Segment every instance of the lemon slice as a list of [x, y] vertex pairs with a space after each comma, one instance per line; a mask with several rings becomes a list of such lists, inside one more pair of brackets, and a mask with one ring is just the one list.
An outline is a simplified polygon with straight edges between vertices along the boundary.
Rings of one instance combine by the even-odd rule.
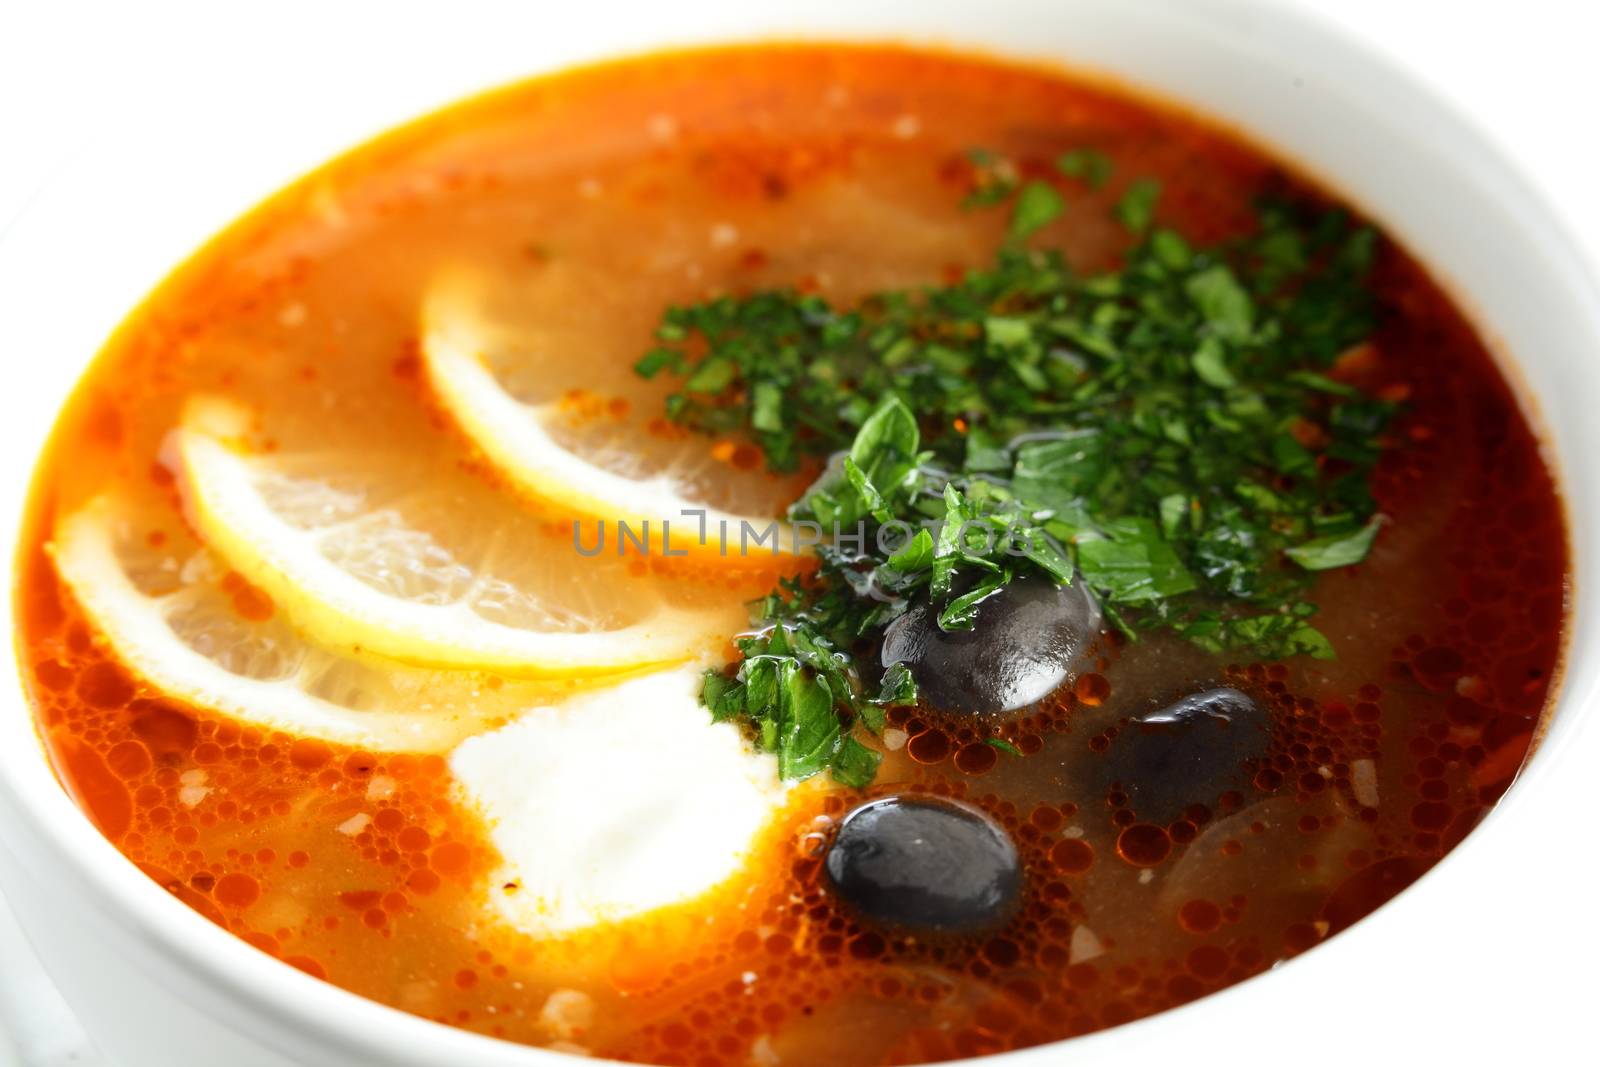
[[524, 707], [549, 699], [549, 693], [513, 683], [493, 684], [483, 676], [424, 671], [370, 664], [335, 655], [303, 641], [271, 607], [203, 548], [193, 547], [187, 555], [151, 549], [126, 511], [103, 496], [59, 522], [51, 548], [59, 574], [118, 659], [149, 685], [178, 700], [262, 727], [378, 751], [443, 752], [468, 736], [503, 723]]
[[[650, 433], [637, 421], [593, 412], [599, 398], [578, 391], [530, 402], [516, 396], [490, 364], [498, 365], [507, 380], [537, 380], [541, 356], [538, 345], [489, 311], [480, 286], [463, 276], [450, 276], [435, 285], [424, 305], [421, 348], [425, 376], [440, 405], [493, 467], [517, 488], [565, 515], [593, 524], [615, 536], [623, 524], [653, 553], [713, 558], [728, 566], [769, 566], [805, 553], [792, 528], [775, 517], [804, 489], [804, 479], [778, 478], [752, 469], [758, 460], [749, 447], [686, 432], [657, 418]], [[751, 452], [747, 463], [729, 462]]]
[[362, 457], [367, 469], [352, 471], [350, 461], [242, 451], [250, 414], [230, 401], [212, 397], [192, 398], [168, 444], [169, 460], [178, 470], [187, 516], [203, 540], [249, 582], [265, 591], [302, 632], [326, 647], [351, 654], [372, 653], [413, 665], [493, 671], [512, 676], [606, 674], [680, 662], [722, 642], [728, 630], [727, 597], [717, 612], [669, 602], [660, 584], [630, 571], [627, 560], [606, 554], [584, 557], [571, 538], [554, 534], [493, 499], [438, 498], [429, 492], [404, 493], [408, 481], [421, 480], [424, 473], [405, 467], [382, 468], [382, 456]]

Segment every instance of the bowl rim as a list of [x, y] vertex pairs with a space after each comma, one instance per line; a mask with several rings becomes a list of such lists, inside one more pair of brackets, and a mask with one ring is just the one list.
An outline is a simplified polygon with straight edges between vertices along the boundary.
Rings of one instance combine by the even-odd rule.
[[[0, 744], [1, 847], [20, 843], [74, 877], [76, 886], [109, 923], [158, 950], [173, 981], [180, 975], [211, 988], [221, 1016], [232, 1004], [289, 1034], [313, 1028], [316, 1045], [411, 1065], [450, 1059], [477, 1064], [563, 1063], [550, 1053], [429, 1021], [298, 973], [214, 926], [146, 878], [95, 829], [48, 770], [35, 736], [31, 746]], [[1574, 301], [1588, 306], [1592, 339], [1600, 338], [1600, 293], [1591, 264], [1545, 196], [1489, 136], [1400, 64], [1321, 15], [1267, 0], [1235, 0], [1206, 4], [1172, 0], [1137, 0], [1144, 11], [1189, 19], [1201, 7], [1225, 12], [1295, 38], [1311, 35], [1410, 99], [1450, 131], [1463, 147], [1497, 171], [1493, 176], [1528, 222], [1539, 229], [1546, 259], [1560, 259]], [[1527, 791], [1525, 786], [1549, 775], [1593, 715], [1576, 714], [1579, 698], [1594, 696], [1593, 682], [1574, 693], [1570, 677], [1557, 680], [1560, 689], [1546, 710], [1548, 728], [1515, 785], [1464, 842], [1423, 878], [1431, 882]], [[1148, 1030], [1201, 1008], [1199, 1002], [1071, 1041], [1074, 1051], [1121, 1042], [1129, 1030]], [[1566, 647], [1594, 628], [1576, 615], [1588, 601], [1582, 584], [1572, 596]], [[1059, 1050], [1061, 1042], [982, 1059], [983, 1063], [1018, 1063]], [[994, 51], [1004, 57], [1077, 71], [1094, 69], [1033, 54]], [[730, 43], [794, 38], [793, 33], [735, 32], [717, 37]], [[1262, 975], [1201, 999], [1208, 1005], [1276, 978]], [[2, 684], [12, 702], [21, 691], [16, 662], [9, 659]], [[1326, 945], [1273, 973], [1316, 967]], [[883, 39], [854, 34], [813, 33], [802, 39], [821, 41]], [[13, 228], [0, 234], [0, 263], [10, 256]], [[912, 33], [893, 38], [896, 43], [943, 43]], [[1557, 483], [1569, 490], [1564, 464], [1556, 463]], [[1573, 536], [1574, 568], [1586, 549]], [[1137, 86], [1132, 78], [1116, 73], [1108, 80]], [[1231, 126], [1229, 116], [1200, 112]], [[22, 721], [32, 723], [25, 696]], [[1404, 902], [1418, 887], [1414, 885], [1396, 899]], [[1140, 93], [1164, 100], [1163, 94], [1140, 88]], [[1502, 368], [1512, 374], [1516, 365], [1502, 360]], [[1268, 143], [1265, 147], [1281, 159], [1284, 154]], [[11, 724], [0, 714], [9, 741]], [[1460, 302], [1471, 313], [1471, 298]]]

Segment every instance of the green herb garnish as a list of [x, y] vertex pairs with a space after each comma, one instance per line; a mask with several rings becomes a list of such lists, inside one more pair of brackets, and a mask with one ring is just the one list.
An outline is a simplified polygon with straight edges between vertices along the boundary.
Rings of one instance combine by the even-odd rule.
[[1160, 183], [1152, 179], [1138, 179], [1129, 186], [1113, 211], [1116, 217], [1132, 233], [1141, 234], [1148, 230], [1154, 219], [1155, 208], [1161, 192]]
[[[1380, 527], [1367, 482], [1391, 408], [1328, 375], [1338, 355], [1370, 334], [1374, 312], [1365, 282], [1375, 238], [1337, 212], [1266, 207], [1253, 236], [1200, 250], [1152, 222], [1158, 185], [1135, 180], [1115, 211], [1137, 240], [1119, 271], [1079, 276], [1053, 251], [1025, 251], [1019, 241], [1061, 214], [1061, 197], [1045, 182], [1020, 189], [1008, 240], [993, 265], [952, 285], [878, 294], [846, 309], [791, 291], [770, 291], [670, 309], [638, 371], [647, 376], [669, 369], [683, 380], [666, 407], [671, 418], [698, 431], [747, 433], [776, 472], [832, 457], [789, 518], [844, 534], [818, 547], [819, 571], [791, 581], [756, 605], [760, 634], [742, 639], [737, 673], [709, 673], [702, 698], [717, 718], [745, 722], [790, 778], [827, 770], [847, 785], [869, 782], [879, 757], [857, 734], [882, 729], [885, 708], [916, 701], [911, 675], [898, 667], [867, 683], [853, 658], [914, 603], [930, 603], [947, 631], [980, 626], [983, 602], [1021, 575], [1089, 583], [1111, 622], [1130, 637], [1166, 630], [1210, 650], [1266, 658], [1334, 655], [1306, 595], [1317, 572], [1362, 561]], [[1073, 162], [1091, 180], [1099, 169]]]
[[1091, 190], [1098, 190], [1108, 181], [1114, 170], [1111, 160], [1101, 152], [1088, 148], [1079, 148], [1063, 153], [1056, 161], [1057, 170], [1064, 175], [1082, 180]]
[[1010, 159], [983, 148], [972, 148], [965, 155], [973, 171], [972, 186], [960, 205], [965, 209], [995, 205], [1005, 200], [1017, 189], [1018, 179], [1016, 167]]
[[1009, 238], [1014, 241], [1021, 241], [1062, 215], [1064, 205], [1060, 195], [1049, 182], [1035, 180], [1027, 183], [1020, 189], [1008, 232]]

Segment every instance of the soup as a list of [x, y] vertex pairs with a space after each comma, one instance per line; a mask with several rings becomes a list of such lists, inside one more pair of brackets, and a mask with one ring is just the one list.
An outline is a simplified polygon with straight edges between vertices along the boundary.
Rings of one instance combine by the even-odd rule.
[[1340, 933], [1424, 874], [1508, 788], [1533, 743], [1560, 659], [1569, 571], [1562, 508], [1535, 437], [1479, 336], [1419, 263], [1305, 177], [1197, 118], [1059, 73], [942, 53], [836, 45], [750, 47], [653, 56], [543, 78], [442, 112], [333, 162], [243, 218], [165, 282], [111, 339], [69, 403], [41, 462], [19, 558], [19, 648], [45, 747], [64, 786], [110, 841], [184, 904], [291, 967], [427, 1019], [576, 1054], [662, 1064], [913, 1064], [998, 1052], [1118, 1026], [1247, 979]]

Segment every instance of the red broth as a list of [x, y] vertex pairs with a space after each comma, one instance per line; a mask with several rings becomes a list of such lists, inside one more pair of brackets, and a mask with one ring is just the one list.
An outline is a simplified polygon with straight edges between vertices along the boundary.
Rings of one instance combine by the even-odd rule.
[[[891, 713], [886, 760], [868, 795], [925, 792], [964, 799], [988, 811], [1015, 839], [1025, 864], [1024, 898], [1006, 925], [975, 937], [920, 940], [864, 923], [831, 897], [818, 863], [829, 829], [862, 795], [834, 784], [796, 794], [738, 877], [696, 903], [546, 942], [486, 922], [480, 899], [497, 854], [438, 754], [370, 753], [246, 725], [158, 690], [112, 653], [56, 573], [49, 549], [55, 522], [109, 488], [135, 498], [148, 551], [177, 565], [195, 550], [161, 452], [185, 398], [204, 390], [249, 402], [275, 447], [287, 451], [401, 448], [455, 480], [499, 490], [416, 376], [417, 310], [432, 272], [463, 259], [536, 285], [569, 262], [602, 281], [573, 316], [598, 392], [638, 408], [660, 400], [631, 379], [665, 305], [795, 283], [842, 303], [868, 291], [936, 282], [988, 261], [1004, 232], [1004, 213], [960, 210], [970, 147], [985, 146], [1043, 178], [1061, 151], [1092, 145], [1117, 166], [1103, 190], [1061, 183], [1068, 212], [1039, 236], [1083, 270], [1115, 264], [1127, 242], [1110, 210], [1133, 177], [1162, 181], [1158, 220], [1201, 244], [1249, 229], [1260, 193], [1324, 194], [1282, 163], [1197, 118], [1058, 73], [950, 54], [836, 46], [775, 46], [657, 55], [540, 79], [446, 110], [349, 154], [249, 213], [163, 284], [109, 341], [64, 412], [40, 465], [19, 558], [19, 651], [44, 742], [61, 781], [106, 837], [176, 898], [255, 947], [326, 981], [427, 1018], [508, 1039], [657, 1064], [920, 1063], [1035, 1045], [1130, 1022], [1244, 980], [1337, 934], [1405, 888], [1462, 839], [1510, 785], [1535, 739], [1560, 663], [1570, 573], [1563, 510], [1538, 440], [1479, 335], [1421, 265], [1385, 239], [1371, 283], [1381, 308], [1376, 336], [1343, 368], [1361, 389], [1403, 402], [1372, 484], [1388, 524], [1367, 561], [1320, 579], [1318, 624], [1340, 652], [1335, 661], [1234, 662], [1169, 639], [1106, 643], [1094, 670], [1004, 730], [1021, 759], [982, 744], [979, 732], [904, 708]], [[1242, 785], [1162, 826], [1141, 823], [1095, 768], [1127, 718], [1200, 683], [1235, 685], [1269, 709], [1272, 741]], [[275, 605], [233, 574], [219, 577], [241, 618], [270, 618]], [[769, 580], [703, 581], [734, 609]]]

